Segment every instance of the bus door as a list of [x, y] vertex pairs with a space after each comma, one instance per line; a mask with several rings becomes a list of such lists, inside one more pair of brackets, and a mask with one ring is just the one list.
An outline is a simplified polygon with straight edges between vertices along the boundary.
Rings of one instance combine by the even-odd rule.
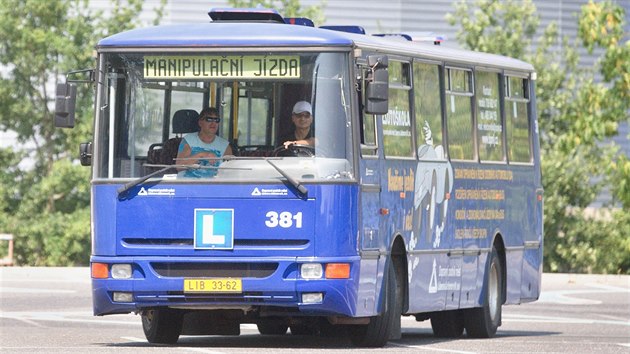
[[375, 297], [378, 265], [381, 255], [380, 250], [386, 248], [382, 241], [386, 236], [380, 233], [382, 220], [380, 195], [382, 187], [381, 182], [381, 170], [382, 158], [379, 158], [379, 151], [376, 136], [376, 122], [377, 116], [369, 114], [363, 114], [360, 167], [360, 204], [361, 208], [360, 221], [360, 235], [359, 246], [361, 258], [361, 271], [359, 289], [359, 298], [364, 298], [366, 303], [365, 311], [376, 311], [376, 301]]

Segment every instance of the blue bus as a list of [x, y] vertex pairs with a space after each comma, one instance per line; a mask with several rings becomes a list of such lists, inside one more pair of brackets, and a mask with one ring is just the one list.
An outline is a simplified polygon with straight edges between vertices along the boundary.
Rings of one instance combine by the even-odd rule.
[[[542, 267], [543, 204], [533, 66], [517, 59], [439, 46], [440, 38], [420, 38], [409, 35], [370, 36], [359, 26], [315, 27], [307, 19], [286, 19], [273, 10], [214, 9], [209, 22], [135, 29], [104, 38], [98, 44], [96, 69], [89, 72], [96, 87], [93, 142], [81, 144], [81, 163], [92, 166], [91, 195], [92, 235], [91, 266], [94, 315], [139, 313], [149, 343], [176, 343], [180, 335], [240, 334], [240, 323], [256, 324], [262, 335], [333, 333], [346, 336], [357, 346], [377, 347], [401, 336], [401, 316], [414, 316], [417, 321], [429, 320], [437, 337], [493, 337], [501, 323], [502, 305], [534, 301], [539, 297]], [[75, 72], [58, 88], [55, 120], [58, 127], [73, 127], [76, 92]], [[209, 126], [222, 145], [205, 156], [182, 153], [194, 147]]]

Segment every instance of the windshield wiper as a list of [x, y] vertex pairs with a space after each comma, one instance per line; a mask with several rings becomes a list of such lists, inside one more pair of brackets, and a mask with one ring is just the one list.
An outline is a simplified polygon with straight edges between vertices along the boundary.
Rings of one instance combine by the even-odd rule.
[[[118, 197], [120, 197], [134, 187], [144, 182], [153, 177], [173, 168], [194, 169], [228, 169], [251, 170], [250, 168], [245, 168], [213, 166], [207, 166], [198, 164], [184, 165], [166, 165], [144, 164], [145, 167], [162, 167], [158, 170], [129, 182], [117, 189]], [[258, 160], [263, 159], [285, 178], [290, 185], [295, 188], [301, 198], [307, 197], [308, 193], [308, 189], [298, 181], [293, 178], [278, 166], [271, 161], [274, 160], [281, 160], [283, 157], [273, 157], [269, 158], [261, 157], [244, 157], [226, 156], [222, 158], [212, 158], [194, 159], [197, 160], [223, 160], [227, 161], [232, 160]], [[181, 160], [186, 160], [189, 158], [178, 159]]]
[[[218, 158], [208, 158], [196, 159], [199, 160], [207, 160], [211, 161], [216, 160], [222, 160], [226, 161], [233, 160], [259, 160], [263, 159], [268, 163], [276, 170], [296, 189], [298, 193], [301, 198], [307, 197], [308, 191], [306, 187], [299, 182], [294, 179], [282, 169], [272, 162], [272, 160], [283, 160], [283, 157], [250, 157], [228, 156]], [[186, 160], [191, 158], [182, 158], [178, 160]]]
[[164, 172], [174, 167], [170, 164], [168, 167], [164, 167], [147, 175], [141, 177], [137, 179], [127, 183], [119, 188], [117, 189], [118, 197], [125, 193], [132, 188], [144, 182], [150, 178], [154, 176]]
[[160, 167], [162, 168], [149, 174], [138, 178], [120, 187], [117, 191], [119, 197], [134, 187], [157, 175], [158, 175], [170, 169], [176, 168], [189, 169], [228, 169], [232, 170], [236, 169], [241, 170], [252, 170], [249, 168], [226, 167], [216, 166], [207, 166], [198, 164], [182, 165], [169, 165], [147, 164], [142, 165], [148, 167]]
[[303, 198], [307, 197], [308, 193], [308, 189], [298, 181], [294, 179], [283, 170], [272, 162], [271, 159], [264, 159], [273, 167], [299, 192], [301, 198]]

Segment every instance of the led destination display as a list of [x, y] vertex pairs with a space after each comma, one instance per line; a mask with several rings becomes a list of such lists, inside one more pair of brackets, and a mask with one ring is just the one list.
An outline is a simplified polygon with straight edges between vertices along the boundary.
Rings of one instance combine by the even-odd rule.
[[144, 65], [144, 79], [214, 79], [218, 78], [233, 79], [299, 79], [301, 74], [300, 56], [253, 55], [249, 56], [145, 56]]

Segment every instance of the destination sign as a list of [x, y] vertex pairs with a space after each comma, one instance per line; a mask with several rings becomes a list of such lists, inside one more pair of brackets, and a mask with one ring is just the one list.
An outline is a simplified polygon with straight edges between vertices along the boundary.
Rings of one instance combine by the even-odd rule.
[[227, 79], [299, 79], [301, 75], [300, 55], [286, 55], [282, 56], [272, 55], [249, 55], [247, 56], [144, 56], [144, 79], [216, 79], [220, 78]]

